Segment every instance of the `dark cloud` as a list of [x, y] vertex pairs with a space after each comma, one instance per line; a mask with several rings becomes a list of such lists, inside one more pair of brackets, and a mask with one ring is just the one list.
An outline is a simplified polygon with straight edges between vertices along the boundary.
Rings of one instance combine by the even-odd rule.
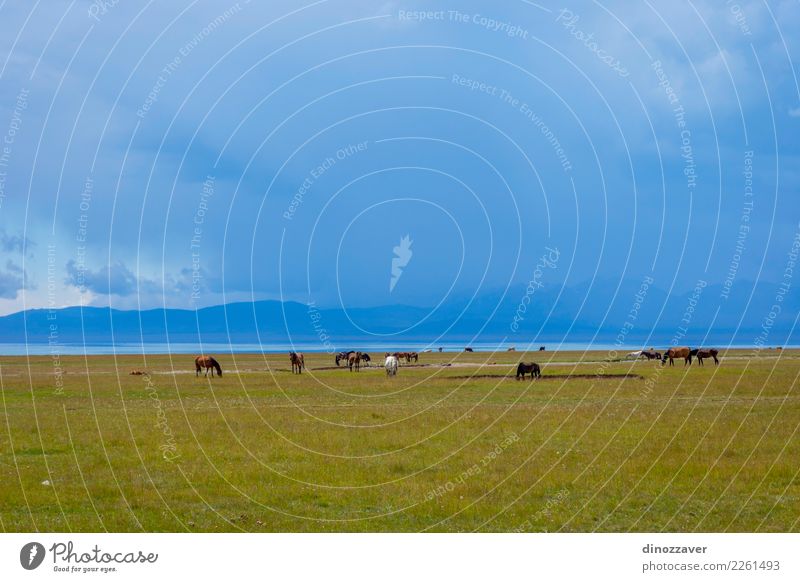
[[123, 297], [137, 293], [149, 293], [157, 291], [159, 287], [156, 282], [143, 278], [139, 278], [126, 266], [121, 261], [94, 270], [83, 268], [77, 264], [74, 260], [70, 260], [66, 266], [67, 276], [65, 280], [66, 284], [102, 295], [115, 295]]
[[13, 252], [22, 253], [30, 249], [35, 246], [35, 243], [23, 235], [8, 234], [4, 229], [0, 229], [0, 249], [6, 252]]
[[15, 299], [20, 291], [26, 288], [24, 270], [20, 267], [9, 260], [6, 265], [5, 271], [0, 271], [0, 298], [7, 299]]

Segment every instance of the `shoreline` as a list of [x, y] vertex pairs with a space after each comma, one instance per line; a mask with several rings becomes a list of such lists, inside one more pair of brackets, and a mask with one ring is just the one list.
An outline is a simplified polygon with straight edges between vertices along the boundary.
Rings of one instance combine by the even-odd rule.
[[[0, 357], [107, 356], [132, 356], [141, 355], [152, 356], [185, 355], [205, 353], [232, 355], [279, 355], [294, 351], [310, 354], [334, 356], [338, 351], [358, 350], [369, 354], [402, 351], [417, 351], [420, 355], [453, 354], [466, 353], [463, 347], [456, 347], [450, 344], [441, 351], [412, 343], [359, 345], [356, 341], [344, 348], [333, 351], [323, 348], [318, 344], [232, 344], [166, 344], [162, 343], [144, 344], [57, 344], [35, 343], [24, 344], [0, 342]], [[471, 354], [517, 354], [533, 353], [547, 355], [572, 352], [589, 353], [616, 353], [621, 359], [628, 353], [650, 348], [638, 346], [619, 346], [599, 343], [595, 344], [565, 343], [561, 344], [543, 344], [547, 348], [540, 352], [537, 344], [526, 346], [517, 346], [511, 351], [507, 345], [474, 345]], [[728, 345], [706, 342], [698, 345], [686, 343], [692, 347], [715, 347], [721, 351], [728, 350], [771, 352], [800, 349], [798, 345], [766, 346], [735, 344]], [[668, 349], [656, 343], [650, 343], [657, 352]]]

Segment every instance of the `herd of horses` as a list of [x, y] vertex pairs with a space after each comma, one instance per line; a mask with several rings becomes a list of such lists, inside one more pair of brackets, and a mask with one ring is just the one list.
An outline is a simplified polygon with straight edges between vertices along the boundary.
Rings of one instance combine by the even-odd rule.
[[[684, 366], [692, 364], [692, 359], [696, 358], [702, 367], [704, 359], [713, 359], [715, 365], [719, 364], [718, 350], [714, 348], [705, 348], [675, 347], [667, 349], [663, 354], [652, 349], [633, 352], [627, 354], [627, 358], [639, 359], [643, 357], [649, 360], [661, 360], [662, 366], [669, 360], [670, 365], [674, 367], [674, 359], [684, 359]], [[339, 352], [335, 357], [335, 366], [340, 367], [343, 363], [351, 371], [359, 371], [363, 362], [368, 367], [371, 361], [370, 355], [363, 352], [353, 350]], [[387, 375], [396, 376], [400, 361], [404, 360], [409, 365], [412, 361], [417, 363], [420, 355], [416, 352], [386, 352], [384, 365]], [[195, 358], [196, 376], [205, 368], [205, 377], [210, 373], [213, 378], [215, 370], [218, 376], [222, 377], [222, 369], [217, 360], [210, 356], [199, 356]], [[516, 380], [524, 379], [526, 374], [530, 374], [530, 379], [541, 378], [541, 369], [538, 364], [520, 362], [517, 367]], [[305, 366], [303, 353], [291, 351], [289, 355], [292, 373], [301, 374]], [[465, 351], [472, 351], [470, 347]]]
[[[343, 361], [350, 371], [359, 371], [362, 363], [368, 366], [371, 361], [371, 356], [367, 353], [353, 350], [338, 353], [335, 358], [336, 367], [340, 367]], [[386, 352], [385, 357], [385, 366], [387, 375], [396, 375], [400, 360], [404, 359], [407, 363], [418, 362], [419, 356], [418, 352], [398, 352], [390, 353]], [[218, 376], [222, 377], [222, 369], [216, 359], [210, 356], [199, 356], [195, 358], [196, 377], [205, 369], [206, 378], [210, 372], [213, 378], [215, 370]], [[289, 357], [293, 374], [301, 374], [305, 366], [303, 353], [289, 352]]]
[[652, 350], [643, 350], [629, 353], [625, 358], [632, 358], [636, 359], [643, 357], [649, 360], [660, 360], [663, 366], [669, 359], [670, 365], [674, 366], [674, 360], [679, 359], [684, 359], [684, 366], [692, 364], [692, 358], [696, 358], [701, 366], [704, 365], [703, 359], [713, 359], [715, 365], [719, 364], [718, 356], [719, 352], [716, 348], [699, 348], [693, 349], [689, 347], [677, 347], [671, 348], [662, 353]]
[[669, 348], [664, 354], [662, 358], [662, 366], [669, 359], [670, 365], [674, 365], [674, 359], [684, 359], [684, 366], [691, 365], [693, 357], [696, 357], [700, 365], [704, 365], [702, 360], [709, 358], [713, 359], [715, 366], [719, 364], [718, 355], [719, 351], [713, 348], [703, 349], [692, 349], [688, 347]]
[[[362, 361], [368, 366], [371, 361], [369, 354], [354, 350], [344, 351], [338, 353], [335, 358], [335, 363], [338, 368], [343, 361], [350, 371], [359, 371]], [[393, 353], [385, 352], [385, 358], [392, 357], [396, 358], [398, 362], [404, 359], [407, 363], [418, 362], [419, 356], [418, 352], [395, 352]]]

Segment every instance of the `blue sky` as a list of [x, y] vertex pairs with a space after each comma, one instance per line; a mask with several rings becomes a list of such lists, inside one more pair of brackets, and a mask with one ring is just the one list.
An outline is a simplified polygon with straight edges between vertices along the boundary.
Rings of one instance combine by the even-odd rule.
[[[0, 314], [46, 305], [106, 304], [122, 308], [190, 307], [253, 299], [313, 300], [320, 305], [370, 306], [398, 303], [426, 306], [527, 284], [546, 247], [560, 250], [559, 264], [547, 273], [547, 285], [567, 287], [595, 279], [639, 281], [649, 275], [664, 291], [687, 292], [701, 279], [719, 285], [733, 274], [734, 285], [781, 281], [792, 241], [800, 226], [800, 93], [798, 75], [800, 5], [796, 2], [665, 2], [540, 5], [530, 2], [268, 2], [54, 2], [6, 2], [0, 10], [0, 155]], [[391, 291], [393, 248], [409, 235], [412, 254]]]

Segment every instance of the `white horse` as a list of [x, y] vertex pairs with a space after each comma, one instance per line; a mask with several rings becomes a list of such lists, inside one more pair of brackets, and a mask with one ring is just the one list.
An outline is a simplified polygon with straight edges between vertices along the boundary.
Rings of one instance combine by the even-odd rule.
[[384, 366], [386, 370], [387, 376], [395, 376], [397, 372], [398, 366], [398, 358], [392, 355], [386, 357]]
[[637, 351], [628, 353], [625, 357], [626, 361], [628, 359], [638, 359], [640, 358], [642, 354], [642, 350]]

